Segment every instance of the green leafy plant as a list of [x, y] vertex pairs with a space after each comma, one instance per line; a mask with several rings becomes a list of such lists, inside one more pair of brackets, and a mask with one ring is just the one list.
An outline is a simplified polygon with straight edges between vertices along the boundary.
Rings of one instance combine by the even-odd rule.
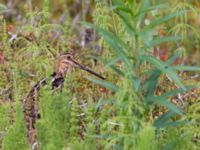
[[[123, 21], [126, 30], [130, 35], [134, 43], [130, 45], [121, 38], [109, 31], [91, 24], [85, 23], [84, 24], [93, 28], [98, 31], [98, 32], [111, 47], [116, 56], [109, 61], [114, 63], [108, 66], [115, 66], [120, 60], [122, 68], [120, 71], [115, 72], [121, 76], [123, 81], [119, 81], [119, 86], [113, 85], [107, 82], [101, 82], [91, 79], [94, 82], [114, 91], [115, 91], [115, 98], [114, 109], [116, 109], [116, 114], [112, 118], [112, 128], [107, 129], [107, 134], [109, 134], [108, 141], [109, 141], [106, 145], [106, 150], [114, 146], [121, 147], [125, 149], [129, 149], [134, 147], [134, 140], [128, 140], [134, 138], [134, 134], [141, 130], [140, 129], [142, 120], [145, 119], [145, 110], [149, 110], [155, 103], [162, 105], [169, 109], [169, 113], [164, 114], [162, 119], [157, 119], [154, 125], [157, 127], [182, 125], [188, 122], [179, 120], [176, 122], [169, 122], [174, 115], [183, 115], [182, 110], [170, 102], [167, 98], [179, 93], [184, 92], [186, 88], [177, 74], [177, 70], [181, 70], [200, 71], [198, 67], [178, 66], [171, 66], [174, 60], [173, 56], [168, 62], [163, 62], [148, 54], [148, 51], [155, 46], [166, 42], [177, 41], [181, 38], [171, 36], [160, 38], [154, 38], [151, 32], [155, 30], [155, 27], [185, 13], [184, 11], [173, 12], [173, 13], [163, 17], [153, 19], [147, 26], [143, 24], [147, 13], [152, 10], [160, 7], [160, 5], [152, 7], [150, 1], [143, 0], [139, 8], [133, 12], [135, 6], [136, 7], [137, 3], [131, 3], [125, 4], [118, 0], [114, 0], [114, 5], [117, 13]], [[167, 92], [160, 96], [154, 95], [158, 82], [157, 82], [161, 74], [164, 74], [170, 78], [180, 89]], [[140, 65], [145, 62], [149, 63], [157, 69], [155, 71], [152, 67], [148, 70], [149, 74], [143, 74], [140, 70]], [[141, 76], [146, 75], [149, 79], [143, 82]], [[146, 95], [142, 94], [144, 89], [143, 86], [146, 86]], [[112, 134], [116, 132], [118, 134]], [[164, 119], [163, 117], [168, 116]]]

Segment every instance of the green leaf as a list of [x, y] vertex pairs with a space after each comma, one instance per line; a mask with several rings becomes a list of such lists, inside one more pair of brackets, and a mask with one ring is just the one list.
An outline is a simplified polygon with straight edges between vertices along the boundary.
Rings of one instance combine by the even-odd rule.
[[155, 120], [153, 124], [155, 127], [159, 128], [166, 127], [170, 127], [170, 126], [174, 127], [180, 125], [184, 125], [189, 123], [189, 121], [184, 120], [180, 121], [182, 120], [173, 121], [169, 120], [173, 117], [177, 115], [172, 111], [170, 109], [169, 111], [158, 117], [159, 118]]
[[174, 18], [182, 15], [186, 13], [186, 11], [178, 11], [180, 12], [176, 12], [163, 17], [161, 17], [152, 21], [151, 21], [150, 25], [146, 26], [143, 31], [143, 32], [147, 30], [151, 29], [158, 25], [162, 23], [164, 23]]
[[[120, 18], [122, 19], [125, 26], [127, 30], [127, 34], [128, 33], [132, 36], [136, 35], [135, 34], [135, 30], [134, 26], [131, 21], [132, 21], [134, 17], [133, 15], [133, 11], [123, 3], [121, 1], [117, 0], [113, 0], [115, 7], [117, 8], [116, 11]], [[124, 11], [125, 10], [127, 11]]]
[[[166, 63], [170, 65], [174, 63], [175, 62], [178, 57], [179, 59], [179, 55], [177, 53], [175, 54], [169, 58], [166, 62]], [[172, 67], [172, 66], [171, 65], [171, 67]]]
[[164, 9], [170, 6], [168, 5], [170, 4], [165, 3], [164, 4], [160, 4], [153, 6], [152, 6], [147, 7], [143, 10], [144, 11], [139, 13], [144, 13], [155, 10], [160, 9]]
[[154, 70], [152, 74], [147, 81], [146, 81], [144, 86], [146, 90], [145, 97], [151, 96], [154, 95], [154, 92], [156, 88], [159, 77], [161, 75], [161, 71], [159, 70]]
[[150, 0], [142, 0], [138, 13], [137, 26], [137, 28], [141, 26], [141, 24], [144, 20], [146, 12], [148, 12], [147, 9], [149, 6], [150, 8], [151, 2]]
[[158, 117], [159, 118], [154, 121], [154, 126], [156, 126], [156, 127], [160, 125], [161, 123], [161, 125], [165, 123], [167, 121], [172, 117], [176, 115], [173, 111], [169, 110], [169, 111], [165, 113]]
[[131, 9], [125, 5], [123, 5], [125, 4], [118, 0], [113, 0], [114, 4], [114, 8], [113, 9], [119, 10], [130, 14], [133, 15], [133, 13]]
[[148, 43], [146, 43], [146, 45], [149, 49], [150, 48], [154, 46], [159, 45], [163, 43], [170, 42], [175, 42], [182, 39], [180, 38], [182, 37], [177, 37], [168, 36], [161, 38], [157, 38], [153, 40]]
[[158, 128], [171, 127], [175, 127], [188, 124], [190, 122], [185, 120], [184, 120], [182, 121], [175, 121], [163, 122], [165, 123], [161, 122], [160, 122], [156, 124], [153, 125]]
[[111, 67], [115, 72], [123, 77], [125, 77], [125, 73], [118, 68], [114, 66], [111, 66]]
[[191, 89], [195, 88], [195, 86], [185, 86], [185, 90], [184, 90], [181, 88], [180, 88], [166, 92], [160, 96], [164, 97], [162, 98], [167, 98], [171, 96], [173, 96], [177, 94], [185, 92], [187, 90], [193, 90]]
[[119, 61], [121, 60], [121, 57], [120, 56], [116, 56], [118, 57], [114, 58], [108, 62], [105, 66], [105, 68], [107, 68], [114, 65]]
[[139, 90], [141, 85], [141, 81], [139, 77], [132, 77], [131, 80], [133, 84], [134, 88], [138, 93]]
[[[180, 88], [178, 89], [177, 89], [166, 92], [163, 94], [159, 96], [146, 96], [144, 100], [146, 101], [144, 102], [150, 103], [148, 102], [152, 103], [156, 103], [164, 106], [176, 113], [180, 115], [182, 115], [182, 112], [178, 107], [167, 100], [170, 96], [173, 96], [179, 93], [182, 93], [186, 91], [181, 88]], [[188, 90], [190, 90], [194, 88], [194, 86], [186, 86], [188, 87], [184, 87]]]
[[141, 15], [143, 11], [144, 12], [149, 6], [150, 8], [151, 2], [150, 0], [142, 0], [141, 5], [139, 11], [139, 12]]
[[183, 66], [180, 65], [176, 66], [171, 66], [172, 69], [178, 71], [200, 71], [200, 67], [192, 66]]
[[101, 98], [95, 106], [96, 110], [100, 108], [100, 107], [105, 105], [114, 103], [115, 102], [113, 98], [108, 99], [104, 100], [102, 100]]
[[114, 92], [116, 92], [118, 89], [119, 88], [115, 85], [107, 81], [98, 80], [93, 78], [87, 77], [87, 79], [95, 83], [107, 88], [108, 89]]
[[136, 32], [135, 33], [135, 29], [131, 22], [130, 23], [131, 19], [130, 20], [131, 17], [129, 15], [122, 11], [119, 11], [118, 9], [117, 13], [121, 19], [122, 19], [127, 31], [127, 33], [131, 35], [131, 36], [135, 36]]
[[147, 97], [145, 98], [145, 102], [150, 103], [156, 103], [168, 108], [170, 110], [180, 115], [184, 115], [183, 114], [182, 110], [178, 108], [178, 107], [167, 100], [166, 97], [165, 97], [161, 95], [162, 96], [157, 96]]
[[121, 57], [125, 64], [126, 63], [131, 70], [132, 66], [132, 65], [128, 57], [124, 51], [123, 49], [127, 49], [126, 50], [130, 49], [127, 44], [126, 44], [120, 39], [115, 35], [112, 33], [96, 26], [95, 25], [83, 22], [84, 25], [91, 27], [98, 31], [99, 33], [112, 48], [117, 54], [117, 55]]
[[147, 48], [151, 47], [151, 43], [156, 35], [157, 35], [157, 33], [156, 29], [153, 29], [149, 30], [145, 32], [139, 32], [138, 35], [141, 40], [142, 42], [143, 40], [144, 46], [140, 49], [145, 50]]
[[169, 67], [169, 64], [159, 60], [151, 56], [145, 55], [143, 55], [142, 58], [143, 61], [147, 61], [154, 65], [155, 67], [164, 73], [174, 81], [177, 85], [178, 86], [185, 90], [185, 88], [180, 79], [176, 73], [171, 67], [170, 65]]

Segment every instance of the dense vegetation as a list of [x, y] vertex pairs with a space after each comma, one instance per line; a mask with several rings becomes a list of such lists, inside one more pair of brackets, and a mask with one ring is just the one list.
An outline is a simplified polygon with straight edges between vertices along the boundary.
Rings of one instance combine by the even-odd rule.
[[[198, 0], [171, 0], [167, 1], [157, 0], [48, 0], [22, 1], [18, 0], [1, 0], [0, 5], [0, 126], [0, 150], [26, 150], [30, 149], [53, 150], [200, 150], [200, 91], [199, 87], [200, 57], [200, 4]], [[78, 61], [106, 78], [106, 80], [101, 80], [83, 71], [76, 68], [67, 73], [63, 90], [52, 92], [50, 85], [51, 75], [54, 70], [58, 56], [70, 51]], [[34, 131], [27, 126], [26, 113], [37, 113], [38, 117], [35, 121]], [[47, 77], [47, 85], [34, 90], [31, 98], [27, 97], [34, 85], [44, 77]], [[32, 143], [32, 138], [37, 140]]]

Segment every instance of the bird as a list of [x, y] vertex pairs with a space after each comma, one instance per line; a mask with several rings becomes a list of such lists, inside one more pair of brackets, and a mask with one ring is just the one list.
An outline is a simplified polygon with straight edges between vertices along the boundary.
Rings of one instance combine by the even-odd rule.
[[55, 71], [51, 74], [52, 80], [51, 79], [51, 84], [52, 90], [56, 88], [58, 88], [62, 89], [63, 87], [64, 82], [67, 71], [68, 72], [73, 71], [71, 70], [75, 67], [86, 71], [90, 73], [103, 80], [106, 80], [105, 77], [104, 77], [88, 68], [85, 66], [81, 64], [74, 58], [72, 54], [68, 52], [69, 53], [66, 53], [62, 55], [58, 58], [58, 60]]
[[[39, 101], [40, 91], [41, 87], [48, 85], [48, 77], [45, 77], [41, 79], [33, 86], [32, 86], [27, 95], [23, 100], [23, 103], [22, 103], [24, 115], [26, 121], [27, 133], [28, 140], [30, 145], [35, 145], [37, 142], [37, 136], [35, 128], [35, 124], [36, 122], [40, 117], [38, 102]], [[95, 72], [85, 66], [81, 64], [75, 59], [71, 53], [68, 52], [58, 57], [57, 63], [56, 63], [54, 72], [49, 76], [53, 79], [51, 79], [51, 88], [53, 92], [59, 88], [62, 93], [62, 88], [63, 88], [66, 75], [68, 73], [75, 67], [86, 71], [90, 73], [103, 80], [106, 80], [106, 78]]]

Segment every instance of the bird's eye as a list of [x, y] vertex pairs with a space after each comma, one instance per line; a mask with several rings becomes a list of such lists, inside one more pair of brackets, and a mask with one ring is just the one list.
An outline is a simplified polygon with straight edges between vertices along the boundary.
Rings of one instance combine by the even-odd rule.
[[67, 59], [71, 59], [71, 56], [67, 56]]

